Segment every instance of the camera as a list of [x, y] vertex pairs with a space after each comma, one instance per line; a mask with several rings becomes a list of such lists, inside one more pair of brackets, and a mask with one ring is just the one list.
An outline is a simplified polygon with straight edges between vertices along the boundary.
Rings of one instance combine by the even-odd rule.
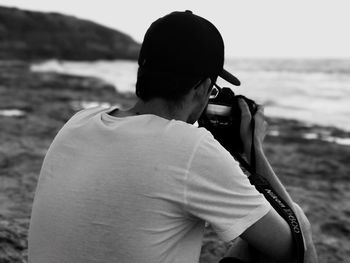
[[238, 101], [240, 98], [245, 100], [252, 116], [256, 113], [258, 106], [254, 101], [242, 95], [235, 95], [233, 91], [230, 88], [224, 87], [215, 98], [209, 100], [208, 104], [198, 121], [199, 127], [204, 127], [212, 133], [215, 139], [219, 141], [232, 155], [241, 154], [243, 153], [243, 143], [240, 136], [241, 112]]

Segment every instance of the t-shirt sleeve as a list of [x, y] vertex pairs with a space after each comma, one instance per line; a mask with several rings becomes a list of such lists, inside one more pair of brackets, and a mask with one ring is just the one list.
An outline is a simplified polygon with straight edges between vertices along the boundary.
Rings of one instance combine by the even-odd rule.
[[186, 185], [184, 194], [185, 206], [188, 213], [203, 220], [207, 221], [224, 241], [229, 241], [234, 239], [243, 233], [248, 228], [269, 212], [271, 207], [267, 200], [251, 185], [247, 176], [243, 172], [239, 166], [238, 162], [231, 156], [229, 152], [225, 149], [214, 139], [212, 135], [206, 135], [201, 140], [193, 154], [187, 172]]

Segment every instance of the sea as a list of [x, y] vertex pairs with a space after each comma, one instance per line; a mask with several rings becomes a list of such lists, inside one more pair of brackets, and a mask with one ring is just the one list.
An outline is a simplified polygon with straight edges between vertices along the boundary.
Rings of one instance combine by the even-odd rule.
[[[230, 87], [235, 93], [244, 95], [265, 106], [265, 115], [272, 117], [278, 117], [288, 119], [295, 119], [311, 125], [332, 126], [350, 132], [350, 59], [226, 59], [225, 68], [241, 80], [241, 86], [237, 87], [232, 86], [223, 80], [218, 80], [218, 85]], [[89, 76], [96, 77], [115, 86], [119, 92], [134, 92], [135, 88], [137, 68], [137, 62], [124, 60], [109, 61], [79, 62], [50, 60], [45, 62], [30, 65], [32, 71], [39, 72], [56, 72], [70, 75]]]

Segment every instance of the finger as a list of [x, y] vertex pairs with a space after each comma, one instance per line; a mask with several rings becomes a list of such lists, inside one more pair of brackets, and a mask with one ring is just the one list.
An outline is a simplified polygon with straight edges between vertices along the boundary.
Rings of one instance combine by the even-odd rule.
[[254, 119], [257, 121], [264, 121], [265, 119], [264, 111], [264, 107], [259, 105], [255, 114], [254, 115]]
[[258, 105], [257, 108], [257, 112], [255, 112], [263, 115], [264, 115], [264, 106], [260, 105]]
[[238, 100], [239, 106], [241, 110], [241, 119], [251, 119], [251, 114], [248, 106], [244, 99], [240, 98]]

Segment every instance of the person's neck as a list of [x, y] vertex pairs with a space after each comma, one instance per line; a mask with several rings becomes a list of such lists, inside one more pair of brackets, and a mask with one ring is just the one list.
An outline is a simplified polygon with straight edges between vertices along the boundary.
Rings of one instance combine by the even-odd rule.
[[131, 115], [135, 115], [150, 114], [154, 115], [170, 120], [172, 119], [179, 120], [186, 122], [188, 118], [188, 114], [186, 110], [186, 107], [182, 107], [181, 105], [172, 105], [167, 101], [166, 101], [162, 99], [156, 98], [151, 100], [147, 101], [138, 100], [136, 104], [130, 109], [125, 112], [126, 114]]

